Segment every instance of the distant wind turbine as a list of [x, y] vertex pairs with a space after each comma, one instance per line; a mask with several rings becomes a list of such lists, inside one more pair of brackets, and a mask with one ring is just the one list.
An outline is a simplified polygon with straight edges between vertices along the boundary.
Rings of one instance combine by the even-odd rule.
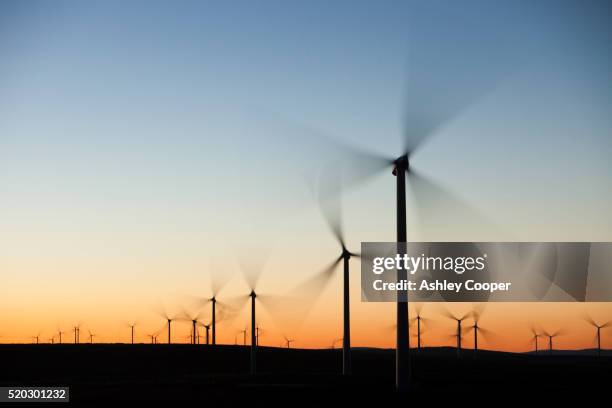
[[80, 342], [80, 323], [73, 327], [74, 337], [74, 342], [75, 344], [79, 344]]
[[191, 343], [195, 345], [199, 343], [197, 327], [201, 318], [204, 314], [203, 310], [196, 312], [191, 312], [184, 310], [177, 318], [181, 320], [188, 321], [192, 324], [192, 330]]
[[175, 318], [170, 316], [170, 315], [162, 305], [162, 309], [160, 313], [159, 311], [158, 313], [166, 322], [165, 326], [167, 326], [167, 336], [168, 344], [172, 344], [171, 329], [172, 322]]
[[534, 341], [535, 345], [535, 353], [537, 356], [539, 352], [538, 343], [538, 338], [542, 335], [540, 334], [539, 334], [535, 328], [536, 327], [532, 327], [531, 329], [532, 337], [533, 335], [532, 340]]
[[422, 332], [421, 327], [422, 323], [426, 320], [422, 317], [422, 304], [418, 303], [416, 305], [415, 303], [416, 317], [410, 320], [415, 321], [416, 321], [417, 325], [417, 350], [420, 351], [421, 349], [421, 336]]
[[605, 328], [610, 326], [612, 322], [609, 321], [602, 324], [599, 324], [593, 320], [589, 315], [585, 316], [585, 320], [592, 326], [596, 328], [596, 341], [597, 345], [598, 357], [601, 357], [601, 328]]
[[474, 334], [474, 358], [476, 358], [478, 350], [478, 339], [479, 334], [486, 336], [490, 331], [480, 326], [479, 323], [481, 316], [482, 310], [476, 310], [472, 313], [474, 324], [468, 328], [469, 330], [473, 330]]
[[136, 322], [132, 322], [128, 324], [130, 328], [131, 334], [131, 343], [133, 346], [134, 342], [134, 332], [136, 324]]
[[470, 313], [463, 314], [458, 317], [449, 311], [444, 309], [444, 316], [452, 320], [456, 321], [457, 325], [455, 337], [456, 337], [457, 357], [459, 358], [461, 357], [462, 341], [462, 323], [464, 319], [468, 317]]
[[550, 333], [545, 331], [544, 334], [547, 338], [548, 336], [549, 344], [549, 355], [552, 355], [553, 353], [553, 338], [557, 337], [562, 334], [560, 329], [556, 331], [552, 333]]
[[287, 349], [289, 349], [291, 344], [292, 343], [296, 341], [294, 339], [290, 339], [286, 337], [284, 337], [286, 346], [287, 346]]

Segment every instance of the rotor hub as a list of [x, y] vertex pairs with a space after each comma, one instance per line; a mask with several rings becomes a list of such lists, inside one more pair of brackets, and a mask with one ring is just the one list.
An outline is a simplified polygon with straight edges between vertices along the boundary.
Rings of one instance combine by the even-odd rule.
[[397, 177], [398, 171], [408, 171], [409, 167], [409, 163], [408, 156], [406, 153], [398, 158], [393, 162], [394, 165], [392, 173], [395, 177], [396, 175]]

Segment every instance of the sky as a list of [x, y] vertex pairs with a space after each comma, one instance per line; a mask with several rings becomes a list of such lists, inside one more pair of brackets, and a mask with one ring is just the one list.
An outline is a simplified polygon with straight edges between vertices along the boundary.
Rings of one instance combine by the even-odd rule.
[[[219, 294], [229, 298], [249, 291], [239, 264], [263, 264], [257, 290], [281, 295], [329, 263], [340, 251], [319, 211], [311, 189], [319, 168], [334, 159], [336, 151], [318, 131], [343, 142], [391, 156], [401, 153], [405, 114], [436, 105], [452, 110], [463, 96], [471, 102], [451, 116], [411, 157], [411, 164], [496, 223], [494, 230], [450, 207], [417, 213], [409, 196], [409, 240], [438, 241], [612, 241], [612, 164], [612, 106], [610, 5], [603, 1], [548, 1], [488, 4], [479, 2], [322, 2], [144, 2], [6, 1], [0, 2], [0, 326], [1, 342], [29, 342], [36, 333], [47, 339], [79, 322], [103, 341], [127, 341], [129, 321], [138, 321], [137, 339], [162, 328], [161, 310], [177, 315], [184, 308], [195, 309], [193, 298], [211, 296], [211, 272], [228, 275], [228, 284]], [[560, 347], [589, 347], [591, 333], [580, 317], [586, 310], [599, 319], [612, 318], [609, 305], [490, 305], [483, 319], [498, 336], [486, 346], [517, 351], [529, 349], [529, 323], [536, 320], [549, 331], [563, 325], [569, 333], [558, 340]], [[394, 179], [389, 172], [372, 177], [342, 195], [343, 224], [348, 245], [357, 250], [361, 241], [392, 241], [395, 237]], [[326, 347], [341, 336], [340, 275], [336, 276], [306, 317], [282, 313], [262, 313], [263, 344], [279, 345], [285, 335], [296, 339], [296, 347]], [[352, 313], [353, 345], [393, 347], [394, 305], [359, 302], [358, 262], [352, 261]], [[431, 345], [448, 344], [452, 326], [440, 316], [435, 305], [429, 305]], [[247, 320], [246, 310], [233, 321], [221, 322], [220, 340], [231, 344]], [[177, 339], [188, 335], [189, 325], [177, 323]]]

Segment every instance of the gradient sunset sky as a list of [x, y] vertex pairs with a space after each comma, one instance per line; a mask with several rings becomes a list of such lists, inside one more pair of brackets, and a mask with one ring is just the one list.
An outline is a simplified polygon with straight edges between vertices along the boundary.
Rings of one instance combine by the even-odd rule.
[[[161, 304], [172, 314], [193, 306], [193, 297], [211, 296], [211, 270], [228, 275], [228, 284], [218, 296], [230, 298], [249, 291], [238, 264], [255, 250], [267, 256], [257, 291], [282, 295], [337, 257], [339, 249], [322, 218], [310, 188], [315, 169], [334, 155], [321, 144], [293, 128], [293, 123], [317, 128], [344, 142], [393, 156], [401, 151], [402, 116], [411, 64], [429, 64], [432, 71], [452, 77], [460, 64], [484, 71], [503, 62], [506, 72], [502, 80], [434, 135], [414, 156], [414, 166], [482, 212], [499, 227], [494, 232], [449, 210], [442, 220], [424, 217], [417, 226], [410, 196], [408, 235], [412, 241], [612, 241], [612, 34], [609, 1], [544, 1], [489, 5], [485, 2], [357, 1], [262, 2], [126, 1], [0, 1], [0, 342], [30, 342], [39, 331], [43, 341], [79, 322], [104, 342], [129, 340], [128, 321], [137, 320], [137, 341], [162, 327]], [[532, 321], [548, 331], [565, 328], [556, 347], [592, 347], [594, 332], [580, 317], [587, 311], [599, 320], [612, 319], [610, 304], [499, 304], [488, 306], [481, 323], [496, 334], [483, 342], [484, 347], [521, 351], [531, 348], [529, 326]], [[338, 274], [305, 318], [300, 308], [260, 314], [263, 345], [280, 345], [284, 335], [296, 339], [295, 347], [329, 347], [341, 334], [340, 279]], [[342, 198], [345, 232], [350, 249], [358, 250], [361, 241], [393, 241], [395, 237], [395, 179], [388, 171], [347, 192]], [[352, 261], [352, 325], [354, 346], [393, 347], [394, 304], [360, 303], [358, 260]], [[497, 44], [494, 37], [479, 36], [476, 47], [496, 51], [481, 60], [464, 61], [456, 47], [430, 47], [429, 36], [415, 36], [413, 28], [424, 25], [440, 36], [471, 33], [471, 20], [514, 38], [512, 44]], [[425, 345], [452, 344], [452, 323], [439, 316], [440, 305], [426, 305]], [[233, 344], [238, 331], [248, 323], [245, 309], [240, 317], [220, 324], [219, 341]], [[414, 49], [430, 51], [436, 62], [410, 60]], [[190, 325], [177, 323], [175, 341], [185, 341]], [[604, 334], [604, 346], [612, 348], [612, 331]], [[457, 76], [456, 82], [469, 89], [470, 80]], [[455, 310], [469, 310], [470, 305], [454, 305]]]

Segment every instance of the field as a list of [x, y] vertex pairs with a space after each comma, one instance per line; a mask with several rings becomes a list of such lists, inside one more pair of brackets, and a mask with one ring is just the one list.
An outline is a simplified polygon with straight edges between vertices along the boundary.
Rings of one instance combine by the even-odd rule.
[[[379, 349], [354, 349], [353, 354], [353, 375], [344, 378], [340, 373], [342, 350], [309, 350], [260, 347], [258, 351], [258, 375], [249, 375], [249, 348], [240, 346], [81, 344], [77, 345], [0, 345], [1, 372], [0, 386], [28, 386], [41, 385], [70, 386], [70, 401], [85, 403], [106, 403], [126, 401], [154, 402], [165, 401], [183, 402], [214, 401], [231, 404], [253, 397], [260, 399], [272, 398], [275, 403], [299, 395], [310, 398], [332, 394], [355, 401], [366, 398], [394, 399], [403, 397], [394, 392], [394, 351]], [[476, 391], [487, 393], [506, 393], [510, 390], [523, 393], [582, 392], [586, 389], [598, 389], [612, 379], [612, 354], [606, 351], [600, 359], [592, 350], [573, 352], [556, 351], [552, 356], [543, 351], [540, 355], [479, 351], [476, 359], [471, 350], [463, 350], [461, 359], [454, 348], [431, 348], [413, 352], [413, 396]]]

